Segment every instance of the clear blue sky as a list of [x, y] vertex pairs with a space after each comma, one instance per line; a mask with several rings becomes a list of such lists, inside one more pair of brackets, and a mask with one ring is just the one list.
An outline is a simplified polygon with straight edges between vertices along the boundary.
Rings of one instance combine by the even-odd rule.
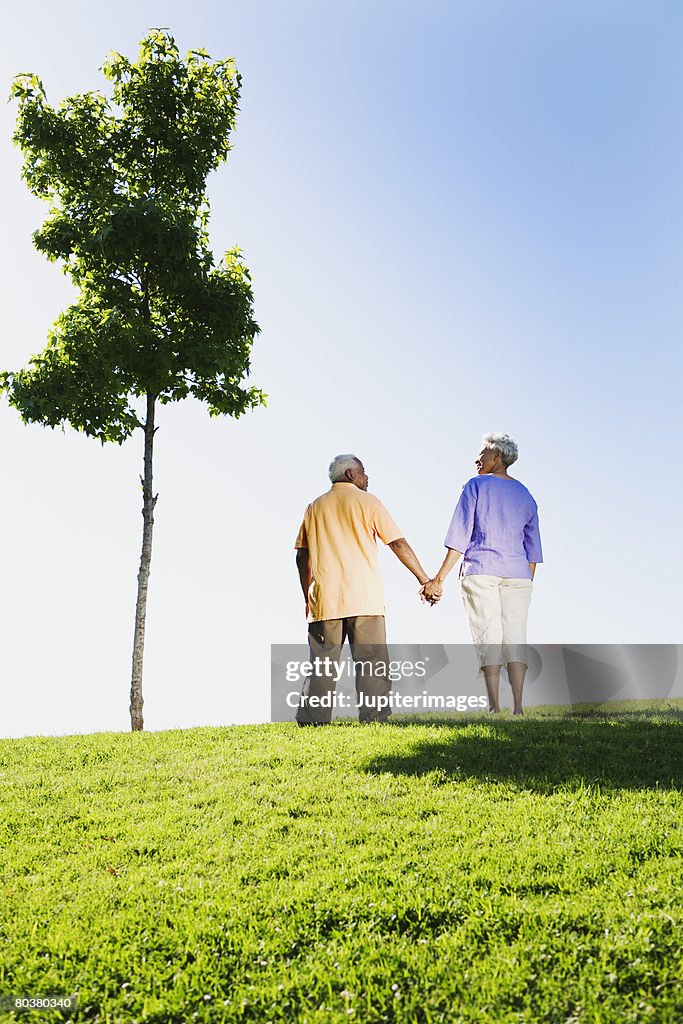
[[[381, 497], [430, 571], [440, 564], [444, 532], [485, 430], [506, 430], [518, 437], [522, 456], [514, 470], [538, 499], [546, 560], [538, 573], [529, 637], [539, 642], [680, 642], [683, 490], [679, 462], [683, 253], [682, 8], [678, 3], [501, 2], [289, 4], [251, 0], [228, 5], [126, 2], [97, 9], [81, 1], [57, 7], [42, 1], [7, 13], [1, 49], [3, 87], [21, 70], [39, 73], [51, 100], [106, 84], [98, 69], [110, 48], [132, 55], [149, 26], [167, 26], [181, 45], [235, 58], [245, 83], [231, 160], [211, 181], [213, 247], [219, 252], [239, 243], [252, 270], [261, 335], [254, 348], [253, 382], [270, 393], [269, 406], [237, 422], [212, 420], [192, 403], [162, 409], [157, 437], [157, 505], [145, 665], [146, 728], [266, 720], [270, 642], [304, 642], [306, 630], [291, 549], [305, 505], [327, 487], [326, 465], [336, 452], [357, 451]], [[107, 448], [74, 433], [27, 428], [4, 402], [0, 408], [4, 467], [2, 629], [4, 686], [0, 735], [127, 729], [129, 673], [140, 528], [141, 437]], [[47, 213], [20, 182], [20, 153], [9, 144], [16, 108], [0, 108], [0, 165], [4, 202], [2, 367], [17, 368], [43, 347], [49, 326], [70, 298], [70, 283], [32, 249], [31, 234]], [[384, 550], [389, 634], [395, 641], [466, 642], [467, 634], [455, 580], [438, 609], [421, 608], [413, 578]]]

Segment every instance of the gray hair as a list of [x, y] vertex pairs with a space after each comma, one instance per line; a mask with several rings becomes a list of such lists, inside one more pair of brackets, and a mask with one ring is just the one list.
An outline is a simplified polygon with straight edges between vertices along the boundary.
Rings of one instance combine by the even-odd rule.
[[506, 468], [513, 464], [518, 459], [518, 446], [516, 440], [508, 434], [498, 432], [484, 435], [482, 441], [482, 447], [486, 449], [491, 449], [497, 451], [501, 454], [503, 463]]
[[330, 464], [328, 470], [330, 481], [333, 483], [346, 481], [346, 470], [358, 468], [362, 464], [360, 459], [355, 454], [342, 454], [336, 456]]

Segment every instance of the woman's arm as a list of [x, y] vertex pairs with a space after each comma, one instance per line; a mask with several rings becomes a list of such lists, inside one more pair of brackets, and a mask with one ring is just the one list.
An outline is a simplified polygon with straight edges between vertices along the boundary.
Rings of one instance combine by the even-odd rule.
[[468, 546], [473, 532], [477, 497], [477, 486], [474, 477], [464, 485], [456, 506], [445, 540], [447, 553], [438, 574], [421, 589], [421, 596], [433, 603], [439, 600], [442, 594], [443, 582]]
[[532, 569], [532, 579], [535, 565], [543, 562], [543, 556], [539, 528], [538, 509], [534, 506], [534, 510], [529, 520], [524, 527], [524, 534], [523, 543], [526, 556]]
[[437, 600], [441, 597], [443, 590], [443, 583], [448, 575], [457, 563], [463, 552], [448, 547], [447, 553], [441, 566], [435, 577], [424, 585], [422, 592], [427, 600]]
[[448, 547], [447, 553], [440, 569], [435, 578], [439, 583], [443, 583], [448, 575], [457, 563], [463, 552]]

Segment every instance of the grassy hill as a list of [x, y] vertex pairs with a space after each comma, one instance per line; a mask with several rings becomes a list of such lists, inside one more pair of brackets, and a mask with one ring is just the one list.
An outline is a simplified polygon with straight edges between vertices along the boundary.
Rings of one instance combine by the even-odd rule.
[[680, 702], [668, 701], [649, 713], [635, 704], [567, 715], [541, 708], [521, 719], [482, 715], [396, 720], [387, 727], [341, 723], [323, 730], [274, 725], [0, 741], [0, 995], [80, 994], [78, 1011], [0, 1012], [0, 1020], [122, 1022], [398, 1022], [504, 1024], [592, 1024], [683, 1021], [681, 933], [683, 715]]

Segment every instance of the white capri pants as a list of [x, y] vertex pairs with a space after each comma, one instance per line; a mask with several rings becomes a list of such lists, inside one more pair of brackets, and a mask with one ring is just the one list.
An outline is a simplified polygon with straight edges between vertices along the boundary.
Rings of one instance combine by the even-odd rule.
[[477, 656], [480, 672], [484, 666], [521, 662], [528, 665], [526, 642], [527, 619], [532, 593], [532, 580], [524, 578], [507, 578], [484, 574], [471, 574], [461, 577], [461, 592], [466, 615]]

